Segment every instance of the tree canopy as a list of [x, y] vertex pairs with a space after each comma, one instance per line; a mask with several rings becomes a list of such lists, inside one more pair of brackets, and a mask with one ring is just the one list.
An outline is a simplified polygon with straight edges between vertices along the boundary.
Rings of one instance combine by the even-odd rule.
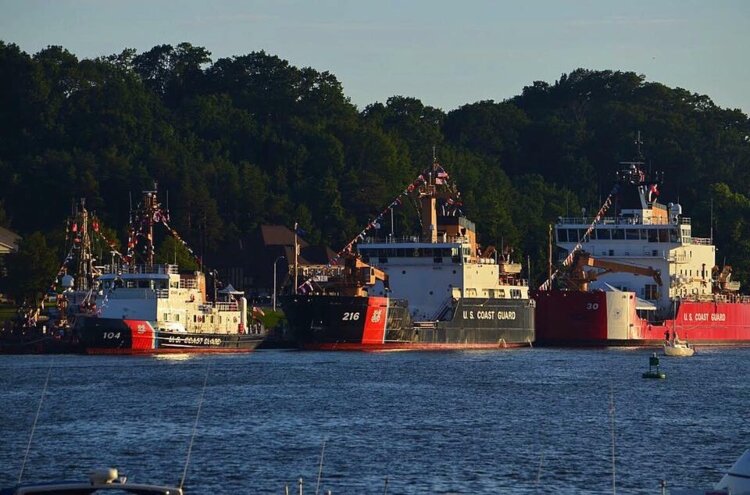
[[[552, 83], [535, 81], [509, 100], [472, 102], [447, 113], [413, 97], [395, 96], [359, 110], [352, 104], [334, 74], [298, 67], [263, 51], [213, 60], [208, 50], [186, 43], [157, 46], [141, 54], [131, 49], [96, 59], [81, 59], [56, 45], [29, 56], [12, 43], [0, 43], [0, 223], [31, 239], [26, 256], [41, 257], [44, 237], [61, 228], [70, 204], [82, 196], [104, 222], [125, 236], [130, 197], [158, 182], [160, 191], [168, 191], [172, 223], [185, 240], [207, 257], [264, 223], [301, 224], [311, 239], [340, 249], [432, 161], [433, 149], [462, 192], [467, 215], [477, 223], [481, 243], [512, 245], [518, 255], [532, 257], [536, 281], [545, 276], [547, 225], [565, 213], [584, 207], [594, 212], [610, 188], [619, 162], [633, 158], [635, 133], [641, 131], [648, 166], [666, 173], [661, 197], [685, 204], [697, 234], [708, 236], [711, 217], [716, 218], [717, 244], [740, 278], [750, 279], [747, 258], [750, 231], [743, 215], [750, 196], [750, 122], [742, 111], [719, 108], [706, 96], [652, 82], [635, 72], [575, 70]], [[414, 212], [406, 208], [394, 213], [399, 226], [414, 226]], [[182, 256], [171, 246], [166, 246], [163, 256]]]

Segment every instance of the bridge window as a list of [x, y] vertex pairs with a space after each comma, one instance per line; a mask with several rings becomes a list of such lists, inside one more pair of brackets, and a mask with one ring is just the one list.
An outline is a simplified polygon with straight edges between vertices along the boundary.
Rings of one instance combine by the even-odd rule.
[[639, 240], [639, 229], [625, 229], [625, 233], [627, 241], [628, 240]]

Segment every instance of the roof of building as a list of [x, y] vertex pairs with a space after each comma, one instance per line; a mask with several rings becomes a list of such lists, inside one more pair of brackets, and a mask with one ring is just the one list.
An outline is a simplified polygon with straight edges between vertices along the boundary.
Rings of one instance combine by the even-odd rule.
[[[262, 240], [265, 246], [280, 245], [294, 245], [294, 232], [285, 226], [281, 225], [262, 225], [260, 228]], [[302, 249], [306, 247], [310, 244], [299, 236], [298, 235], [298, 243]]]
[[0, 249], [1, 250], [16, 251], [18, 243], [21, 239], [21, 236], [5, 228], [0, 227], [0, 244], [4, 249]]

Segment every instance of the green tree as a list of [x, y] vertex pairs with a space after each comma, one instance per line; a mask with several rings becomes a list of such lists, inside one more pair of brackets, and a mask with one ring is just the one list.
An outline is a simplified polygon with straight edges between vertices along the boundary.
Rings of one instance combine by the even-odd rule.
[[716, 244], [719, 246], [716, 263], [721, 267], [726, 264], [731, 265], [733, 269], [733, 278], [750, 285], [750, 198], [743, 194], [733, 191], [728, 184], [721, 183], [711, 184], [709, 191], [710, 200], [702, 202], [704, 207], [708, 206], [706, 202], [711, 201], [714, 212], [714, 225], [712, 229]]
[[198, 262], [193, 254], [191, 254], [183, 243], [171, 236], [166, 236], [159, 245], [155, 254], [155, 262], [161, 264], [179, 264], [180, 270], [193, 271], [200, 269]]
[[55, 281], [56, 274], [59, 268], [54, 249], [48, 247], [46, 237], [41, 232], [35, 232], [20, 241], [18, 251], [8, 255], [7, 264], [6, 291], [19, 305], [25, 301], [36, 305]]

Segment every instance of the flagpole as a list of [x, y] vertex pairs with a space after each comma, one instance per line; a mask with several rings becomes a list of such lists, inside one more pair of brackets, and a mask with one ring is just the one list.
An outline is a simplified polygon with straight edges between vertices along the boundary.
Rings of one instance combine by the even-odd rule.
[[294, 294], [296, 295], [298, 292], [298, 239], [297, 234], [298, 224], [299, 223], [295, 222], [294, 227]]
[[394, 232], [394, 214], [392, 206], [390, 209], [391, 217], [391, 242], [393, 242]]

